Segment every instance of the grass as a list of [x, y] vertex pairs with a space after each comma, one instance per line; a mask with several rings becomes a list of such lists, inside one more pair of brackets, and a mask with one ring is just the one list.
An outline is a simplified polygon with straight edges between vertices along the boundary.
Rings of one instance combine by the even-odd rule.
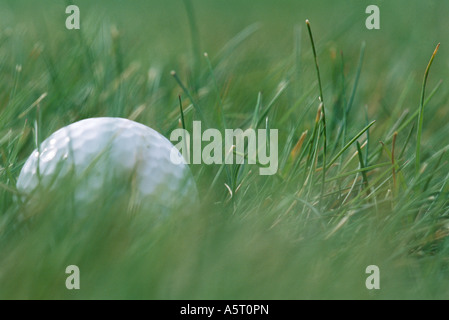
[[[65, 2], [41, 1], [37, 4], [7, 0], [0, 2], [0, 299], [83, 299], [103, 298], [171, 299], [307, 299], [312, 298], [351, 299], [447, 299], [449, 274], [448, 168], [447, 61], [445, 57], [447, 28], [442, 27], [449, 4], [433, 1], [413, 5], [414, 11], [404, 19], [403, 8], [411, 5], [404, 0], [381, 4], [381, 30], [369, 31], [364, 28], [365, 6], [358, 1], [283, 1], [281, 6], [265, 0], [252, 5], [232, 0], [211, 2], [200, 0], [134, 1], [132, 6], [119, 1], [77, 1], [81, 11], [81, 31], [65, 30]], [[82, 119], [97, 116], [121, 116], [144, 123], [168, 137], [173, 129], [183, 127], [191, 131], [193, 120], [202, 120], [203, 128], [270, 128], [279, 130], [279, 172], [272, 176], [259, 176], [257, 165], [190, 165], [202, 197], [200, 208], [187, 214], [175, 212], [160, 224], [156, 212], [136, 214], [125, 198], [117, 197], [118, 186], [105, 186], [101, 199], [82, 220], [69, 208], [73, 187], [69, 183], [57, 193], [43, 197], [37, 207], [18, 203], [15, 185], [24, 162], [36, 146], [58, 128]], [[65, 267], [75, 264], [81, 269], [81, 290], [71, 292], [65, 288]], [[381, 290], [370, 291], [365, 288], [365, 267], [375, 264], [381, 269]], [[440, 53], [430, 53], [441, 40]], [[409, 21], [418, 21], [410, 30]]]
[[438, 44], [433, 54], [432, 55], [428, 65], [425, 72], [423, 82], [421, 98], [418, 117], [417, 143], [416, 152], [416, 175], [419, 175], [420, 167], [421, 163], [420, 162], [420, 150], [422, 133], [424, 114], [424, 108], [425, 96], [427, 81], [431, 66], [440, 46], [440, 44]]

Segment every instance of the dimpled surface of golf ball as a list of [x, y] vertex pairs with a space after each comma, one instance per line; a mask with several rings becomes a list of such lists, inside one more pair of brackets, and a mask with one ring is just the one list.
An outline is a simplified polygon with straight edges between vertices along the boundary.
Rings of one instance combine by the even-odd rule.
[[[180, 154], [174, 147], [170, 141], [156, 131], [142, 124], [122, 118], [105, 118], [85, 119], [67, 126], [58, 130], [40, 144], [39, 149], [34, 151], [23, 166], [17, 182], [17, 190], [25, 195], [39, 194], [38, 189], [52, 190], [64, 188], [68, 182], [77, 186], [72, 188], [74, 201], [82, 203], [87, 203], [99, 200], [94, 197], [99, 194], [106, 188], [113, 188], [111, 184], [116, 183], [123, 187], [134, 190], [139, 202], [161, 205], [169, 208], [197, 201], [197, 192], [195, 182], [188, 166]], [[178, 161], [172, 161], [171, 155], [173, 151]]]

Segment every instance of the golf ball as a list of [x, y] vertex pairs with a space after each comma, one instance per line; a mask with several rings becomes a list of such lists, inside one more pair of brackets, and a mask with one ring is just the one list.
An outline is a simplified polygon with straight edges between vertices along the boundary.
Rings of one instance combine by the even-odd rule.
[[[17, 183], [17, 189], [25, 197], [39, 199], [42, 191], [47, 192], [54, 190], [70, 190], [75, 203], [87, 204], [100, 201], [96, 196], [108, 190], [120, 189], [131, 190], [139, 204], [168, 208], [178, 208], [196, 202], [198, 196], [195, 183], [189, 168], [171, 142], [158, 132], [144, 125], [127, 119], [102, 117], [82, 120], [57, 130], [36, 149], [26, 161], [20, 173]], [[179, 161], [173, 162], [171, 156], [174, 151]]]

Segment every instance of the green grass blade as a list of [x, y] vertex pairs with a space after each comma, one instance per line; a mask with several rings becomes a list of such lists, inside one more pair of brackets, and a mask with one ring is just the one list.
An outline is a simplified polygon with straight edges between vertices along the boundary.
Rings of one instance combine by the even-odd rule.
[[320, 72], [316, 50], [313, 36], [309, 20], [306, 20], [306, 23], [312, 47], [315, 65], [318, 81], [320, 96], [320, 100], [322, 104], [322, 108], [323, 138], [323, 163], [322, 186], [322, 195], [324, 194], [325, 182], [326, 171], [327, 163], [326, 165], [327, 145], [327, 137], [326, 118], [326, 114], [324, 100], [322, 85]]
[[364, 128], [355, 136], [344, 146], [332, 160], [328, 163], [327, 167], [329, 167], [336, 162], [336, 161], [352, 144], [377, 121], [374, 120]]
[[198, 114], [198, 117], [199, 115], [201, 121], [208, 126], [206, 119], [202, 110], [199, 106], [195, 101], [190, 92], [182, 82], [175, 71], [171, 71], [171, 74], [184, 92], [187, 96], [191, 102]]
[[357, 150], [360, 167], [363, 180], [363, 185], [368, 189], [368, 180], [365, 169], [364, 171], [365, 166], [363, 156], [360, 144], [357, 140], [356, 142]]
[[204, 53], [204, 56], [206, 60], [213, 83], [215, 91], [217, 96], [218, 112], [219, 120], [222, 130], [226, 129], [227, 127], [226, 121], [223, 108], [223, 103], [220, 92], [214, 72], [211, 62], [209, 58], [208, 53]]
[[415, 176], [418, 176], [420, 171], [421, 165], [421, 143], [423, 124], [424, 112], [425, 94], [428, 76], [429, 74], [430, 68], [437, 53], [441, 44], [438, 44], [432, 55], [425, 72], [423, 82], [421, 96], [421, 100], [419, 110], [418, 119], [417, 136], [417, 140], [415, 166]]

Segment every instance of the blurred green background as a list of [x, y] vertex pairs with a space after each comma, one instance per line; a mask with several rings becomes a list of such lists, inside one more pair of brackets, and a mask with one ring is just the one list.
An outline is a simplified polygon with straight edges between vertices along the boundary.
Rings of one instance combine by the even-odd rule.
[[[30, 84], [24, 79], [30, 90], [27, 102], [33, 102], [37, 95], [49, 89], [57, 90], [65, 109], [87, 108], [78, 101], [83, 94], [72, 89], [74, 85], [83, 86], [82, 80], [92, 82], [91, 71], [104, 72], [113, 71], [116, 66], [125, 69], [131, 66], [132, 71], [143, 77], [153, 67], [169, 85], [168, 90], [180, 90], [170, 78], [169, 70], [175, 70], [186, 80], [188, 68], [195, 59], [201, 67], [207, 68], [201, 53], [208, 52], [213, 62], [218, 60], [220, 51], [240, 32], [246, 28], [256, 30], [227, 57], [226, 65], [216, 75], [224, 86], [230, 80], [228, 91], [235, 95], [230, 103], [232, 110], [246, 109], [248, 103], [255, 104], [258, 91], [273, 91], [272, 83], [286, 78], [284, 74], [293, 68], [297, 28], [301, 29], [300, 46], [302, 59], [298, 68], [299, 78], [294, 89], [302, 93], [315, 80], [314, 67], [304, 21], [309, 18], [314, 29], [324, 80], [339, 77], [340, 53], [344, 53], [346, 64], [345, 69], [348, 79], [354, 76], [361, 44], [366, 41], [366, 53], [361, 81], [356, 102], [358, 109], [368, 104], [370, 115], [388, 115], [410, 76], [415, 81], [403, 105], [415, 105], [419, 99], [421, 79], [425, 65], [438, 42], [443, 42], [439, 58], [435, 61], [432, 78], [438, 80], [444, 78], [448, 64], [445, 54], [444, 39], [448, 37], [445, 19], [448, 4], [442, 1], [429, 1], [411, 4], [406, 1], [378, 2], [381, 12], [381, 30], [369, 30], [365, 29], [366, 7], [371, 3], [367, 1], [260, 1], [197, 1], [193, 3], [196, 27], [198, 31], [196, 35], [198, 47], [192, 49], [191, 32], [184, 2], [178, 0], [156, 1], [135, 1], [131, 4], [123, 1], [77, 1], [81, 11], [81, 32], [67, 30], [64, 26], [66, 1], [42, 1], [38, 3], [19, 1], [2, 1], [2, 44], [10, 49], [2, 53], [3, 76], [13, 80], [16, 65], [20, 64], [28, 71], [21, 76], [46, 78], [47, 81], [35, 81]], [[48, 72], [50, 77], [60, 76], [65, 88], [48, 88]], [[115, 28], [119, 35], [119, 57], [114, 56], [114, 41], [111, 37], [111, 28]], [[160, 127], [164, 113], [151, 114], [148, 123]], [[124, 90], [123, 102], [132, 108], [133, 91]], [[172, 95], [169, 106], [156, 104], [155, 109], [175, 108], [176, 95]], [[432, 125], [441, 126], [445, 120], [439, 115], [432, 118]], [[114, 114], [114, 106], [94, 105], [92, 109], [107, 109]], [[82, 63], [85, 70], [79, 70], [78, 59], [89, 60]], [[76, 77], [68, 76], [75, 71], [84, 71]], [[9, 93], [8, 88], [3, 88], [3, 100]], [[114, 74], [102, 75], [106, 79], [112, 78]], [[83, 76], [91, 79], [79, 79]]]

